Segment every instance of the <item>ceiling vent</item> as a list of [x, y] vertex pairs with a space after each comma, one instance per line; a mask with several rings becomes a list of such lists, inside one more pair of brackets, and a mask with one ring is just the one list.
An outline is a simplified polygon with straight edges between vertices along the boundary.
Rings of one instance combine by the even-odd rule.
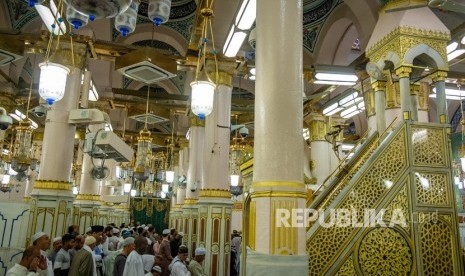
[[148, 113], [150, 114], [145, 114], [135, 115], [128, 118], [130, 118], [136, 120], [136, 121], [145, 123], [147, 117], [147, 124], [156, 124], [168, 121], [168, 119], [154, 114]]
[[175, 61], [158, 52], [154, 48], [145, 47], [141, 49], [134, 51], [123, 56], [116, 58], [115, 66], [117, 71], [129, 78], [148, 84], [155, 83], [167, 79], [175, 77], [177, 72], [177, 65]]

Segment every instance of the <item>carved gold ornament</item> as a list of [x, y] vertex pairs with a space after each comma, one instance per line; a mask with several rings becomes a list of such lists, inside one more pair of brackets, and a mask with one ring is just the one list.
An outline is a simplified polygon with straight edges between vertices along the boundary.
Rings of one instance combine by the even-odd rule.
[[358, 261], [363, 275], [408, 275], [412, 272], [414, 263], [411, 249], [406, 239], [397, 231], [391, 228], [384, 227], [382, 228], [375, 228], [367, 233], [361, 242], [358, 252]]

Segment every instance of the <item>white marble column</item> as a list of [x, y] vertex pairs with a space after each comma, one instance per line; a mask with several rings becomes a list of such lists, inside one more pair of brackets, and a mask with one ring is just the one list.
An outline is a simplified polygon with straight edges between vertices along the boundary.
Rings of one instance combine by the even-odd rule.
[[230, 135], [231, 109], [232, 76], [224, 72], [219, 72], [218, 85], [214, 100], [213, 111], [206, 119], [205, 134], [204, 165], [202, 186], [198, 203], [199, 209], [199, 229], [206, 229], [198, 235], [198, 245], [206, 248], [205, 271], [210, 275], [226, 275], [229, 270], [232, 205], [231, 196], [229, 189], [229, 157]]
[[415, 115], [412, 109], [411, 99], [410, 86], [410, 74], [412, 70], [412, 68], [407, 66], [402, 66], [396, 69], [396, 74], [399, 78], [400, 93], [401, 107], [403, 119], [413, 119], [412, 115]]
[[[83, 232], [90, 226], [95, 225], [99, 223], [99, 209], [101, 205], [100, 196], [103, 183], [103, 180], [94, 180], [92, 177], [91, 172], [95, 165], [97, 166], [101, 164], [102, 160], [96, 158], [92, 162], [92, 158], [88, 153], [84, 153], [83, 157], [79, 193], [76, 197], [73, 210], [73, 220], [75, 224], [80, 226], [80, 231]], [[93, 133], [97, 133], [97, 131], [104, 128], [104, 124], [99, 124], [95, 125], [91, 125], [87, 128]]]
[[42, 152], [38, 179], [35, 182], [34, 187], [31, 193], [31, 212], [29, 224], [28, 239], [36, 232], [43, 231], [47, 233], [50, 237], [61, 236], [66, 232], [71, 220], [71, 208], [74, 197], [72, 193], [71, 178], [71, 173], [74, 150], [74, 139], [76, 127], [72, 125], [68, 124], [68, 115], [70, 110], [77, 108], [80, 93], [81, 77], [81, 70], [77, 68], [71, 67], [67, 80], [64, 98], [59, 101], [54, 103], [47, 115], [42, 146]]
[[447, 76], [447, 72], [442, 71], [438, 71], [435, 75], [433, 81], [435, 82], [436, 92], [436, 100], [437, 118], [437, 122], [440, 123], [446, 123], [448, 122], [447, 115], [447, 103], [445, 91], [445, 79]]
[[386, 116], [385, 112], [386, 106], [386, 96], [385, 98], [386, 85], [385, 81], [381, 81], [380, 80], [373, 82], [372, 85], [375, 95], [375, 101], [376, 123], [376, 128], [379, 134], [382, 134], [386, 128]]
[[[251, 250], [246, 257], [246, 275], [258, 275], [263, 271], [267, 271], [267, 275], [282, 275], [291, 271], [293, 275], [308, 275], [308, 258], [306, 252], [306, 227], [285, 227], [277, 228], [274, 222], [278, 209], [305, 209], [307, 194], [303, 178], [303, 149], [302, 136], [303, 118], [302, 43], [302, 22], [303, 6], [302, 1], [268, 0], [257, 0], [257, 27], [255, 113], [254, 169], [249, 216], [248, 246]], [[289, 239], [279, 239], [283, 234]]]

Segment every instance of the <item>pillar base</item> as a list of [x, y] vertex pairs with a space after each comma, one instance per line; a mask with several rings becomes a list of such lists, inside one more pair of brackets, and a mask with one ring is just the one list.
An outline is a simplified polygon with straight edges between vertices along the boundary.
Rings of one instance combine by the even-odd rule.
[[297, 256], [299, 255], [288, 255], [284, 256], [263, 254], [253, 251], [249, 248], [247, 248], [245, 275], [262, 276], [268, 276], [295, 275], [309, 275], [309, 264], [307, 255]]
[[80, 225], [80, 232], [84, 233], [88, 227], [99, 224], [99, 212], [101, 204], [101, 201], [92, 200], [97, 198], [97, 195], [78, 195], [73, 205], [73, 224]]

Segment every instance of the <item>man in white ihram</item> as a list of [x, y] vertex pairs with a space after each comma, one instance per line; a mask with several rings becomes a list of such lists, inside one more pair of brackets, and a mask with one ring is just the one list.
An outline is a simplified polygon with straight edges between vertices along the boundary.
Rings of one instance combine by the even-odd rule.
[[135, 239], [135, 245], [136, 249], [131, 252], [127, 258], [123, 273], [123, 276], [143, 276], [145, 275], [143, 262], [142, 257], [146, 250], [148, 245], [147, 239], [141, 235]]

